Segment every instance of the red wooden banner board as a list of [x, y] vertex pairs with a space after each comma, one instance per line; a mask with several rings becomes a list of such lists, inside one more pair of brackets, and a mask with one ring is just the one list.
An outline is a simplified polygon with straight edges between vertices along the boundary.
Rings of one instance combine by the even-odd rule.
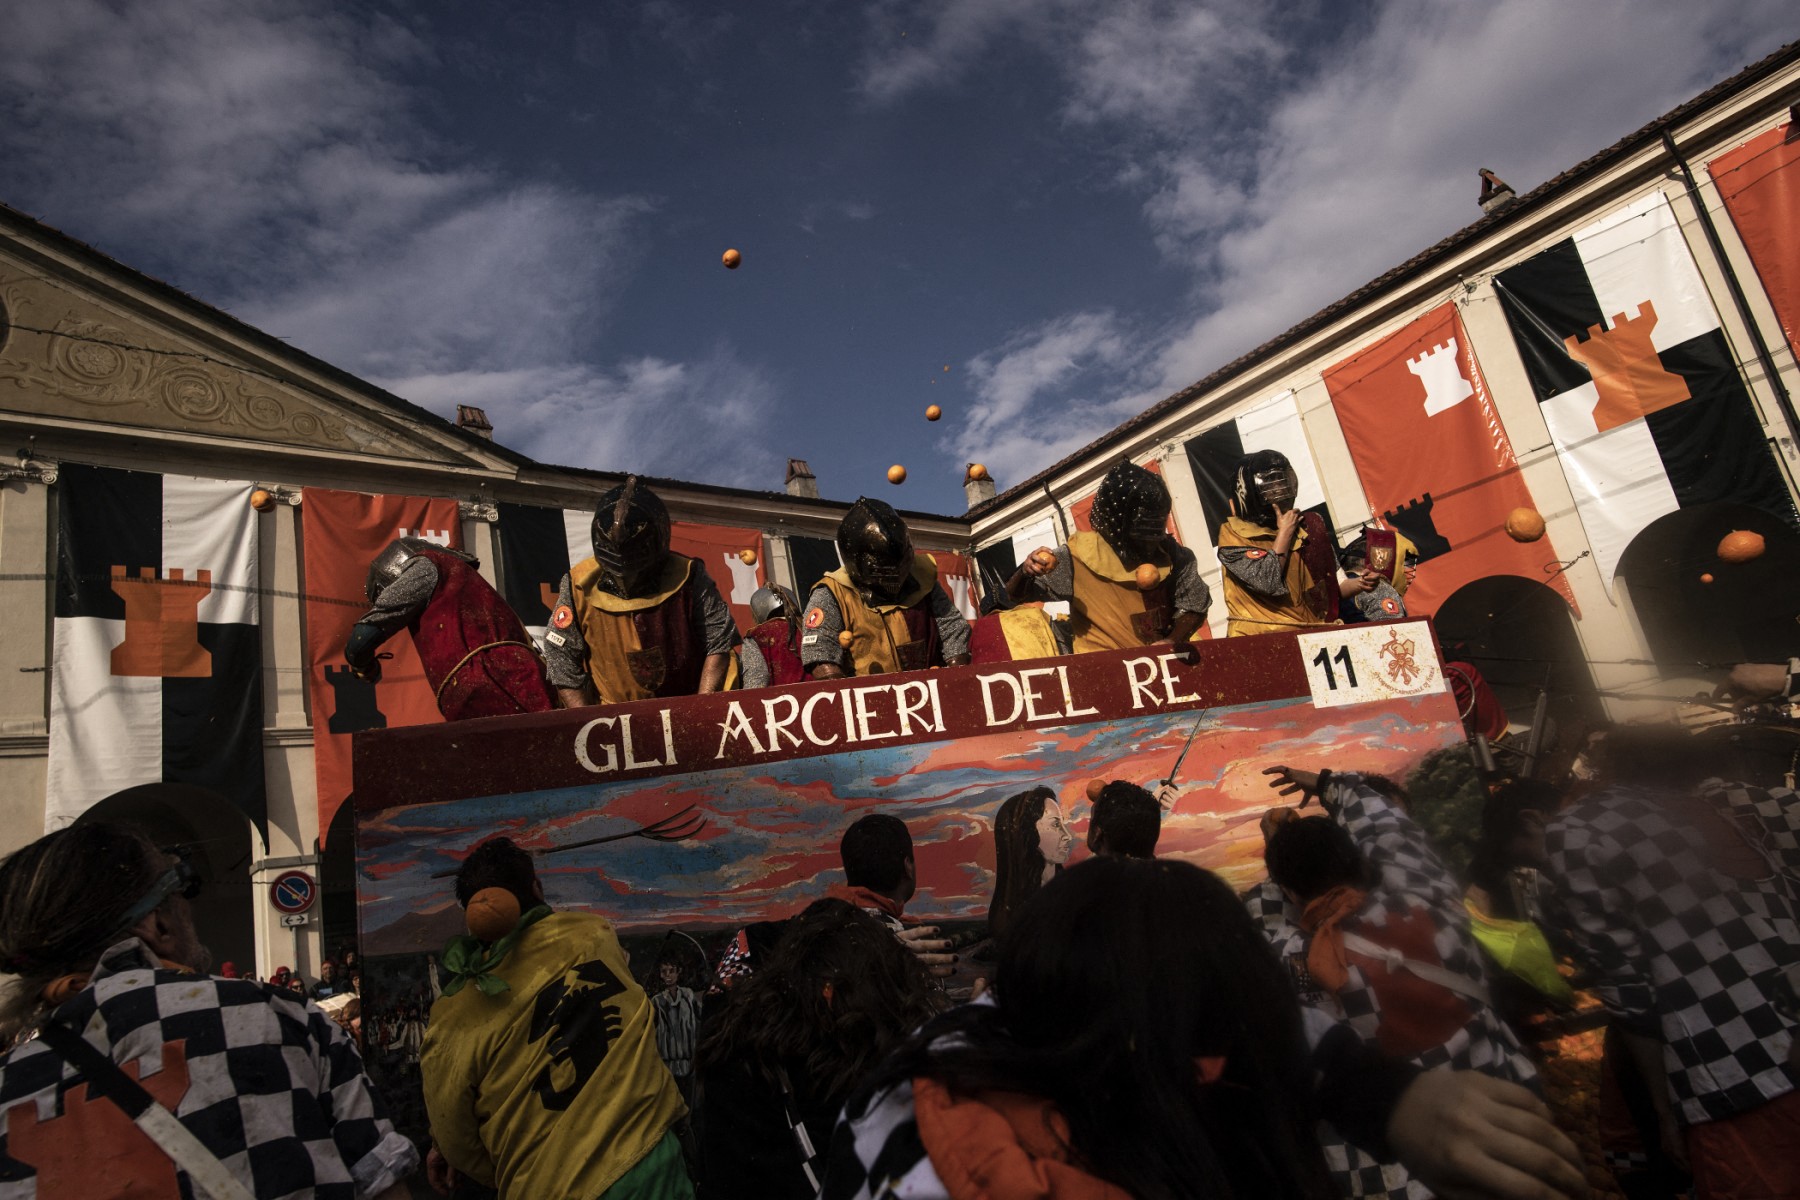
[[[1463, 736], [1428, 622], [1409, 621], [1205, 642], [1193, 664], [1161, 647], [893, 675], [358, 733], [354, 752], [359, 917], [365, 955], [415, 954], [440, 948], [463, 924], [448, 875], [479, 841], [503, 833], [535, 853], [547, 897], [555, 907], [602, 912], [627, 932], [726, 929], [793, 913], [842, 879], [837, 842], [855, 818], [877, 810], [905, 819], [914, 838], [919, 888], [907, 915], [942, 920], [979, 920], [993, 891], [995, 812], [1006, 797], [1044, 784], [1052, 787], [1082, 847], [1090, 779], [1126, 779], [1154, 788], [1173, 768], [1192, 730], [1199, 729], [1176, 781], [1182, 793], [1163, 824], [1159, 853], [1197, 862], [1243, 887], [1262, 876], [1259, 816], [1276, 800], [1260, 771], [1276, 763], [1403, 775], [1424, 756]], [[558, 853], [558, 847], [635, 830], [691, 806], [708, 824], [691, 840], [665, 844], [632, 837]]]

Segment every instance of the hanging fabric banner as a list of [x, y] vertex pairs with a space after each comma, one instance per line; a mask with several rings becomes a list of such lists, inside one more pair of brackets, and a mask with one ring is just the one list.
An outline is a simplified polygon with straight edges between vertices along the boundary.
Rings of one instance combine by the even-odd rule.
[[1505, 534], [1506, 516], [1517, 507], [1536, 509], [1454, 303], [1444, 303], [1357, 354], [1325, 370], [1323, 378], [1372, 510], [1417, 546], [1423, 568], [1404, 598], [1409, 615], [1430, 615], [1459, 588], [1484, 577], [1513, 574], [1553, 587], [1572, 607], [1576, 603], [1549, 537], [1521, 544]]
[[307, 646], [320, 838], [322, 846], [330, 833], [332, 821], [351, 789], [351, 736], [355, 731], [440, 722], [442, 718], [409, 634], [394, 635], [380, 649], [393, 657], [382, 662], [382, 679], [373, 685], [351, 674], [343, 651], [355, 620], [370, 608], [365, 589], [369, 562], [398, 537], [418, 537], [442, 546], [461, 548], [461, 524], [455, 499], [373, 495], [307, 487], [302, 495], [302, 526]]
[[57, 528], [46, 828], [63, 826], [112, 792], [156, 781], [187, 783], [220, 792], [266, 833], [262, 740], [262, 664], [259, 625], [257, 515], [248, 503], [252, 483], [137, 472], [63, 462], [55, 489]]
[[1219, 529], [1230, 515], [1235, 487], [1235, 473], [1239, 460], [1248, 453], [1266, 450], [1279, 451], [1288, 458], [1298, 477], [1297, 505], [1301, 510], [1316, 512], [1330, 530], [1337, 530], [1324, 496], [1323, 487], [1293, 392], [1282, 391], [1187, 441], [1184, 446], [1200, 496], [1201, 506], [1207, 525], [1206, 544], [1214, 544]]
[[1800, 349], [1800, 137], [1794, 136], [1798, 127], [1790, 121], [1707, 163], [1709, 170], [1791, 347]]
[[1758, 507], [1794, 524], [1797, 517], [1717, 315], [1667, 199], [1660, 191], [1633, 202], [1496, 276], [1496, 288], [1570, 487], [1602, 577], [1609, 589], [1621, 558], [1636, 534], [1659, 517], [1683, 507], [1727, 501]]
[[974, 563], [969, 557], [952, 551], [931, 550], [921, 552], [929, 554], [938, 569], [938, 581], [958, 611], [966, 618], [972, 620], [978, 616], [974, 578]]

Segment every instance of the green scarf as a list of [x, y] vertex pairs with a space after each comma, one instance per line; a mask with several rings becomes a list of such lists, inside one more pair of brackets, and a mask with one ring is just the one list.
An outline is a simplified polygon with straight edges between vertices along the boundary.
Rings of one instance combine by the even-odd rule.
[[493, 973], [530, 926], [550, 914], [552, 910], [546, 905], [539, 905], [526, 912], [512, 931], [488, 947], [474, 937], [465, 934], [451, 940], [442, 955], [442, 967], [450, 978], [441, 991], [445, 997], [454, 996], [471, 979], [485, 996], [495, 996], [509, 989], [509, 983]]

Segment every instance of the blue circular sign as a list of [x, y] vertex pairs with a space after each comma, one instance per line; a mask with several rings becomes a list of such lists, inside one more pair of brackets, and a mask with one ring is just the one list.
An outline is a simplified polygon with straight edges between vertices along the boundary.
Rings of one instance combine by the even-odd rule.
[[291, 870], [283, 873], [272, 882], [270, 894], [272, 902], [279, 911], [288, 914], [297, 914], [307, 912], [316, 901], [318, 892], [316, 880], [305, 871]]

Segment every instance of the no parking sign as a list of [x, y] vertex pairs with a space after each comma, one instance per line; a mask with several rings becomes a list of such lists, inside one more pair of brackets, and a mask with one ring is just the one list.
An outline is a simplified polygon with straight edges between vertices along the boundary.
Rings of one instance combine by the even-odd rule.
[[280, 874], [271, 884], [270, 893], [271, 902], [282, 914], [295, 915], [307, 912], [316, 902], [318, 894], [317, 882], [308, 872], [291, 870]]

